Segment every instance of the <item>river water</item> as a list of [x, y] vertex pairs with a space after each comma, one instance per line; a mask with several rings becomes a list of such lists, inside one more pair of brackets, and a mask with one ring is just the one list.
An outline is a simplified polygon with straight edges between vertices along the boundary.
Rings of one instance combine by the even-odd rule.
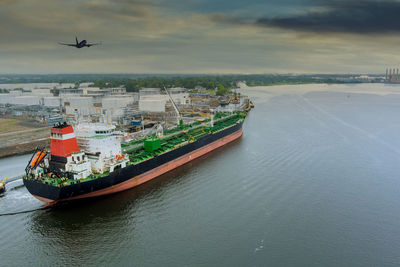
[[[398, 266], [400, 262], [400, 110], [400, 88], [381, 85], [330, 86], [324, 85], [288, 86], [243, 89], [242, 93], [253, 97], [256, 107], [250, 113], [244, 125], [244, 134], [241, 139], [141, 186], [121, 193], [92, 200], [75, 203], [56, 208], [0, 217], [0, 265], [9, 266], [33, 265], [48, 266], [68, 265], [167, 266]], [[39, 208], [43, 205], [28, 194], [27, 190], [16, 182], [0, 200], [0, 213]], [[1, 175], [10, 175], [24, 171], [26, 156], [0, 160]]]

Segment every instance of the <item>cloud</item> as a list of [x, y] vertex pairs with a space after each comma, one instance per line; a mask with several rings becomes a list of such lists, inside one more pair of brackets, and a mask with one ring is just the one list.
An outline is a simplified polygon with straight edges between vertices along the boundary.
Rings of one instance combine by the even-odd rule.
[[[323, 36], [314, 33], [335, 33], [342, 32], [359, 33], [360, 29], [352, 32], [347, 29], [349, 24], [359, 25], [369, 18], [366, 14], [375, 14], [371, 6], [378, 3], [370, 1], [359, 4], [353, 0], [349, 3], [339, 1], [321, 2], [322, 0], [295, 0], [252, 0], [248, 3], [236, 0], [236, 5], [230, 5], [229, 0], [216, 1], [217, 9], [211, 5], [214, 1], [181, 0], [30, 0], [0, 0], [0, 34], [2, 38], [0, 45], [0, 72], [28, 73], [33, 72], [48, 73], [75, 72], [79, 71], [86, 72], [191, 73], [223, 73], [236, 72], [240, 73], [338, 71], [352, 70], [373, 72], [385, 69], [378, 64], [398, 64], [400, 57], [395, 54], [400, 38], [393, 34], [382, 35], [378, 38], [373, 34], [356, 35], [352, 34], [327, 34]], [[369, 20], [371, 25], [379, 23], [378, 29], [396, 29], [398, 24], [393, 17], [399, 10], [393, 7], [396, 3], [385, 0], [379, 4], [382, 14]], [[93, 42], [102, 41], [104, 45], [88, 49], [77, 49], [61, 46], [56, 43], [74, 41], [75, 36]], [[302, 20], [304, 25], [298, 22], [284, 23], [280, 19]], [[340, 22], [326, 19], [336, 12]], [[311, 19], [319, 20], [312, 25]], [[387, 16], [381, 23], [377, 20]], [[231, 6], [224, 9], [224, 3]]]
[[16, 0], [15, 1], [13, 0], [0, 0], [0, 5], [10, 5], [18, 3], [20, 1]]
[[319, 11], [311, 11], [301, 14], [277, 17], [268, 17], [257, 19], [254, 23], [254, 25], [265, 27], [269, 27], [308, 32], [323, 33], [339, 33], [362, 34], [383, 34], [400, 32], [400, 20], [398, 19], [400, 12], [400, 2], [396, 1], [360, 1], [350, 0], [344, 1], [324, 1], [317, 5]]
[[361, 34], [387, 34], [400, 32], [400, 22], [399, 18], [400, 10], [400, 2], [388, 0], [381, 1], [367, 0], [362, 1], [358, 0], [320, 0], [313, 3], [314, 5], [305, 10], [297, 10], [293, 13], [288, 15], [272, 16], [266, 16], [258, 18], [241, 17], [228, 15], [225, 13], [219, 13], [210, 15], [210, 19], [217, 23], [235, 25], [255, 26], [269, 28], [275, 28], [300, 32], [325, 34], [334, 33]]
[[125, 42], [139, 36], [143, 38], [150, 35], [155, 35], [161, 32], [168, 32], [167, 25], [169, 29], [174, 29], [175, 20], [171, 19], [161, 22], [160, 5], [153, 1], [131, 0], [72, 0], [68, 1], [58, 0], [18, 0], [14, 2], [10, 0], [0, 0], [0, 32], [2, 39], [0, 46], [0, 51], [13, 49], [14, 45], [24, 42], [27, 50], [35, 50], [35, 42], [66, 42], [75, 36], [93, 41], [115, 42], [116, 41]]
[[154, 3], [149, 1], [134, 0], [132, 1], [124, 0], [110, 0], [106, 1], [93, 1], [87, 2], [82, 4], [80, 10], [87, 14], [94, 16], [99, 16], [105, 18], [111, 19], [126, 20], [133, 20], [139, 18], [149, 17], [153, 15], [152, 8], [158, 5]]

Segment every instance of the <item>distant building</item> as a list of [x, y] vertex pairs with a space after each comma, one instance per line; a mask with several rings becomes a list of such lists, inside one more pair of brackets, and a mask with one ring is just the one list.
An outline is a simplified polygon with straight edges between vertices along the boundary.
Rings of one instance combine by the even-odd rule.
[[122, 87], [117, 87], [115, 88], [108, 88], [108, 89], [112, 95], [126, 94], [126, 88]]
[[83, 95], [83, 89], [79, 88], [80, 89], [70, 88], [66, 88], [64, 89], [60, 89], [59, 94], [60, 97], [72, 95], [76, 95], [77, 96]]
[[43, 96], [52, 96], [53, 94], [51, 93], [51, 89], [47, 88], [41, 88], [37, 89], [33, 89], [31, 93], [32, 95]]
[[43, 99], [44, 103], [43, 101], [44, 106], [49, 107], [58, 107], [63, 106], [62, 99], [59, 97], [44, 97]]
[[[59, 96], [53, 96], [50, 88], [35, 88], [28, 92], [24, 92], [21, 90], [12, 90], [8, 93], [0, 94], [0, 105], [4, 105], [0, 111], [1, 114], [9, 114], [21, 116], [35, 117], [39, 117], [43, 120], [54, 115], [51, 110], [57, 109], [61, 112], [65, 112], [64, 114], [66, 118], [75, 119], [89, 116], [95, 119], [102, 116], [107, 113], [117, 120], [123, 116], [129, 106], [129, 110], [138, 110], [139, 93], [127, 93], [126, 88], [122, 87], [109, 88], [101, 89], [97, 87], [84, 87], [78, 88], [60, 88]], [[7, 106], [11, 106], [10, 110], [7, 109]]]
[[160, 88], [141, 88], [139, 91], [139, 95], [140, 97], [150, 95], [159, 95], [161, 90]]
[[172, 87], [174, 88], [169, 88], [167, 89], [170, 94], [179, 94], [186, 93], [187, 89], [186, 88], [178, 87]]
[[87, 82], [85, 83], [81, 83], [79, 84], [79, 88], [85, 88], [90, 87], [88, 86], [95, 84], [92, 82]]
[[102, 99], [102, 109], [110, 114], [112, 114], [113, 118], [115, 117], [119, 117], [123, 116], [124, 112], [124, 110], [128, 105], [133, 104], [135, 99], [133, 95], [118, 95], [120, 96], [115, 95], [115, 96], [106, 97]]
[[[141, 96], [139, 100], [139, 109], [140, 111], [161, 112], [165, 112], [165, 106], [170, 100], [169, 96], [166, 94], [160, 94], [156, 95], [149, 95]], [[185, 105], [190, 104], [190, 97], [188, 93], [173, 93], [175, 94], [171, 94], [171, 97], [175, 103], [175, 104], [180, 105]]]
[[34, 105], [40, 105], [41, 103], [41, 98], [37, 96], [17, 96], [17, 97], [10, 99], [10, 104], [21, 105], [31, 106]]
[[168, 100], [168, 96], [166, 95], [162, 95], [158, 94], [160, 95], [149, 95], [141, 96], [139, 102], [139, 110], [141, 111], [160, 112], [165, 112], [165, 106]]

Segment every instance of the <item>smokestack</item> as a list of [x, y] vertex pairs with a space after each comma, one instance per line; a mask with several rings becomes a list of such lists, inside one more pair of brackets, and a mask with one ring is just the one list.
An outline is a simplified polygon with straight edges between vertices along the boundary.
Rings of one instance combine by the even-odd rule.
[[386, 68], [385, 80], [387, 80], [388, 76], [388, 68]]
[[[71, 125], [61, 124], [62, 125], [54, 126], [51, 130], [50, 147], [52, 158], [61, 157], [65, 158], [69, 157], [72, 153], [80, 151], [76, 139], [74, 131]], [[66, 163], [66, 158], [65, 161]]]

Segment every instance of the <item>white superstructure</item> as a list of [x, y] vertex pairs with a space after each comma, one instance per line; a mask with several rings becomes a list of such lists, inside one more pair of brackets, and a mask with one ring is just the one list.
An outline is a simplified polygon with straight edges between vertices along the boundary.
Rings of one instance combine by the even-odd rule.
[[65, 171], [73, 173], [74, 179], [83, 179], [87, 177], [92, 174], [91, 168], [91, 164], [86, 155], [82, 151], [78, 151], [71, 154], [71, 156], [67, 157], [67, 162], [65, 165]]
[[102, 173], [106, 171], [112, 172], [118, 167], [124, 168], [128, 161], [122, 153], [120, 142], [115, 134], [114, 136], [115, 126], [113, 125], [109, 125], [101, 123], [80, 123], [75, 128], [78, 144], [80, 149], [85, 152], [91, 164], [92, 171], [95, 173]]

